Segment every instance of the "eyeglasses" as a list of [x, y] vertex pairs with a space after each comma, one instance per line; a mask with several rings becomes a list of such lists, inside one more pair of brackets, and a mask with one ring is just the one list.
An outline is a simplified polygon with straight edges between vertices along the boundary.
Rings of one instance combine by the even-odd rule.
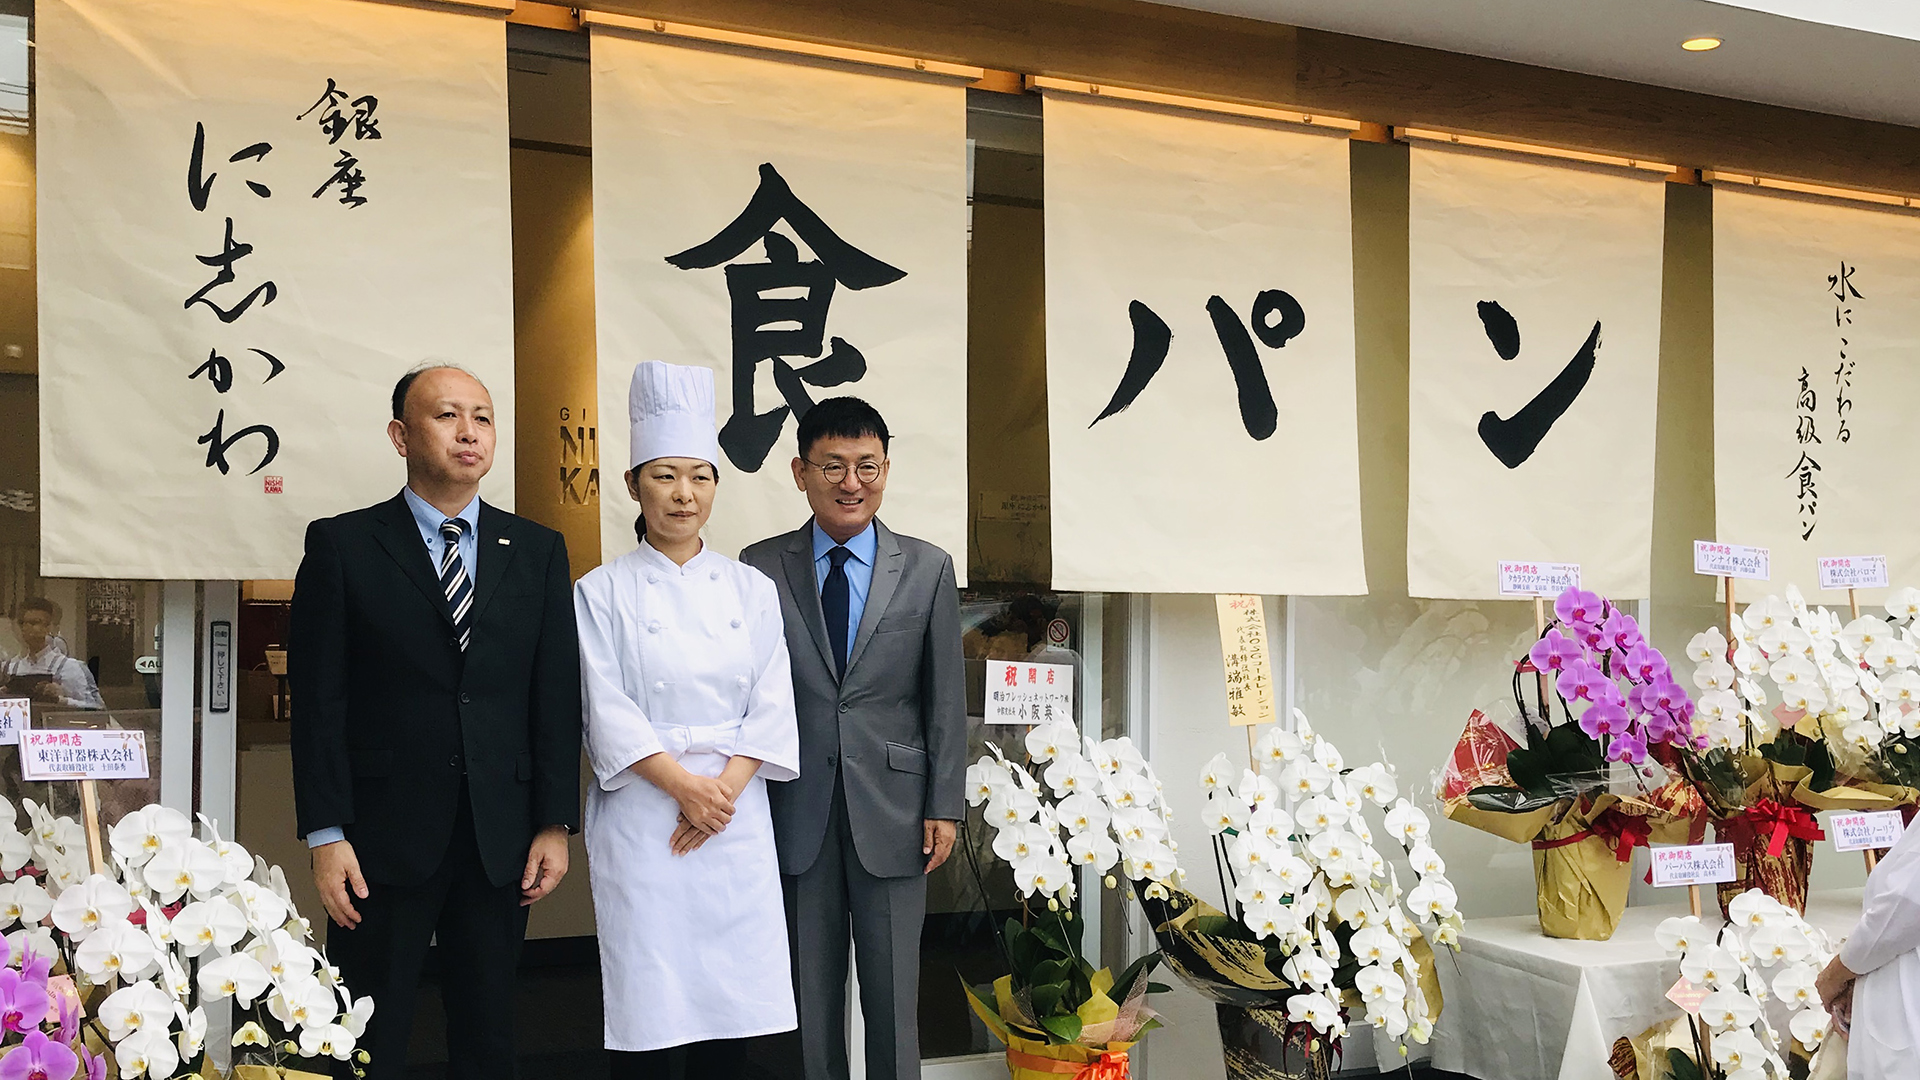
[[[875, 461], [870, 459], [862, 461], [851, 467], [852, 474], [863, 485], [873, 484], [881, 477], [887, 463], [883, 460]], [[846, 464], [837, 461], [821, 464], [804, 459], [808, 465], [818, 470], [827, 482], [834, 485], [842, 484], [850, 471]]]

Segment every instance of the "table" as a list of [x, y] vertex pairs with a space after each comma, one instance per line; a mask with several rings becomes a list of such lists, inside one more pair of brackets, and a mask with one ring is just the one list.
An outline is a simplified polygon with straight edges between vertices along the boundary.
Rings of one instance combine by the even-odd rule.
[[[1679, 977], [1678, 958], [1668, 956], [1654, 940], [1654, 929], [1664, 919], [1689, 912], [1684, 904], [1628, 908], [1614, 937], [1606, 942], [1550, 939], [1541, 934], [1536, 916], [1467, 920], [1457, 955], [1436, 949], [1445, 1002], [1432, 1044], [1434, 1067], [1486, 1080], [1614, 1080], [1608, 1060], [1615, 1039], [1637, 1035], [1660, 1020], [1680, 1015], [1664, 995]], [[1815, 893], [1809, 900], [1807, 919], [1834, 939], [1835, 946], [1852, 929], [1861, 909], [1861, 889]], [[1710, 889], [1706, 893], [1707, 922], [1720, 923]]]

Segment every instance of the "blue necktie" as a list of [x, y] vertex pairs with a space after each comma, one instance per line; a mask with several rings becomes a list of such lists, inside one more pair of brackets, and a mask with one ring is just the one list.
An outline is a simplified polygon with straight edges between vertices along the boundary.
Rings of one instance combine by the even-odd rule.
[[821, 595], [823, 610], [838, 677], [844, 677], [848, 656], [848, 639], [850, 615], [850, 585], [845, 569], [845, 563], [852, 553], [843, 546], [836, 546], [828, 552], [831, 568], [824, 581]]
[[449, 606], [449, 611], [458, 634], [460, 648], [464, 653], [470, 641], [473, 592], [470, 580], [459, 551], [459, 542], [466, 528], [464, 521], [456, 518], [443, 521], [440, 530], [445, 544], [440, 564], [440, 578]]

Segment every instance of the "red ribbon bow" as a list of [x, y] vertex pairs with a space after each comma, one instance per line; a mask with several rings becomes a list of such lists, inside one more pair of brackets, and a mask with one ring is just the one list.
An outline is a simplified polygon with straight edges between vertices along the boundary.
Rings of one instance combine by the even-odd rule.
[[1788, 835], [1805, 840], [1816, 841], [1824, 839], [1824, 833], [1810, 811], [1796, 805], [1785, 805], [1768, 798], [1763, 798], [1747, 809], [1746, 814], [1757, 835], [1770, 832], [1766, 853], [1769, 858], [1779, 858], [1783, 853]]
[[1123, 1051], [1102, 1053], [1098, 1060], [1089, 1064], [1078, 1075], [1077, 1080], [1128, 1080], [1130, 1074], [1128, 1055]]
[[1631, 862], [1633, 848], [1650, 845], [1651, 825], [1647, 818], [1625, 814], [1615, 809], [1610, 808], [1599, 816], [1592, 824], [1591, 831], [1613, 846], [1618, 862]]
[[1633, 848], [1650, 844], [1651, 825], [1645, 818], [1626, 814], [1610, 807], [1595, 819], [1588, 828], [1572, 835], [1554, 841], [1534, 840], [1531, 845], [1537, 850], [1548, 850], [1567, 846], [1595, 836], [1614, 849], [1617, 860], [1623, 863], [1631, 861]]

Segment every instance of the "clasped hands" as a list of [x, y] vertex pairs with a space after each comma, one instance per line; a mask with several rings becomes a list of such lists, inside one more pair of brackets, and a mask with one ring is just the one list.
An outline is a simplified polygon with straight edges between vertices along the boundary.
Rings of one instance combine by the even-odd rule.
[[687, 770], [668, 753], [655, 753], [635, 763], [631, 770], [674, 799], [679, 808], [676, 828], [670, 839], [670, 848], [674, 855], [687, 855], [728, 827], [735, 812], [735, 801], [759, 768], [760, 760], [740, 755], [732, 756], [718, 777], [706, 777]]
[[1849, 1031], [1854, 990], [1858, 976], [1843, 965], [1836, 955], [1819, 974], [1816, 980], [1815, 989], [1833, 1021], [1836, 1029], [1843, 1035]]

